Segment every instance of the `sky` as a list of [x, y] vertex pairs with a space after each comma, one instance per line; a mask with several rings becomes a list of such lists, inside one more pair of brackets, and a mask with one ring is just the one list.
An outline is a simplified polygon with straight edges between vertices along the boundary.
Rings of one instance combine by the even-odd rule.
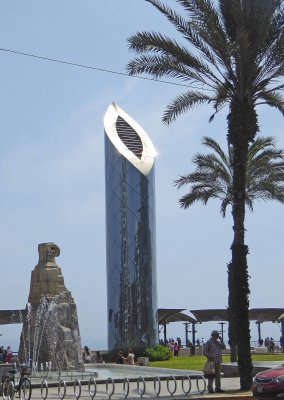
[[[203, 136], [211, 136], [221, 144], [226, 146], [226, 109], [219, 113], [209, 125], [212, 108], [203, 106], [186, 114], [168, 127], [161, 122], [163, 110], [176, 95], [185, 91], [182, 87], [27, 57], [0, 50], [0, 192], [1, 310], [25, 308], [28, 298], [31, 273], [38, 261], [38, 243], [55, 242], [62, 252], [56, 260], [62, 270], [66, 286], [70, 290], [77, 305], [82, 344], [101, 350], [107, 348], [104, 163], [104, 134], [103, 117], [110, 103], [115, 102], [140, 124], [150, 137], [158, 153], [155, 170], [156, 176], [157, 274], [158, 308], [180, 308], [190, 315], [189, 310], [226, 307], [228, 295], [227, 284], [227, 265], [230, 260], [230, 245], [232, 241], [232, 221], [229, 209], [226, 219], [221, 218], [218, 202], [209, 202], [207, 206], [198, 203], [187, 210], [179, 209], [178, 200], [187, 190], [177, 190], [172, 182], [180, 176], [193, 170], [192, 158], [195, 153], [202, 151], [201, 141]], [[172, 36], [175, 32], [164, 17], [144, 0], [24, 0], [1, 0], [0, 5], [0, 48], [125, 73], [125, 66], [134, 56], [127, 47], [127, 37], [141, 30], [156, 30]], [[283, 206], [275, 202], [255, 204], [253, 213], [248, 212], [246, 219], [246, 241], [250, 251], [248, 258], [250, 281], [250, 308], [271, 307], [284, 307], [282, 298], [283, 282]], [[258, 108], [261, 135], [274, 135], [279, 147], [284, 148], [283, 117], [276, 111], [266, 108]], [[17, 325], [0, 326], [2, 344], [17, 350], [21, 326]], [[277, 324], [263, 323], [261, 336], [279, 338], [280, 330]], [[196, 337], [209, 337], [211, 330], [221, 327], [215, 322], [198, 325]], [[181, 323], [175, 323], [168, 326], [168, 336], [185, 338], [185, 326]], [[251, 322], [251, 340], [257, 340], [256, 324]]]

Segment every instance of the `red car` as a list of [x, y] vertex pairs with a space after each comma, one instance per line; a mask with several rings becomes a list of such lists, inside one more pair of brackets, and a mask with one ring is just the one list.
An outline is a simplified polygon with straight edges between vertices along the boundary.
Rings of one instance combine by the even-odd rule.
[[253, 382], [252, 390], [254, 398], [259, 399], [279, 399], [284, 398], [284, 365], [269, 369], [261, 372], [256, 375]]

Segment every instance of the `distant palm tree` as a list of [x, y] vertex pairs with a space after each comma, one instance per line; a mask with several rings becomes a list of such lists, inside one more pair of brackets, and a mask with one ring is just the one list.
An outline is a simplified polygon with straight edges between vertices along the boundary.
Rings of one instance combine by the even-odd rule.
[[[128, 38], [129, 48], [139, 55], [127, 64], [127, 70], [130, 75], [149, 74], [157, 79], [166, 76], [179, 80], [186, 86], [185, 93], [178, 95], [167, 107], [164, 113], [163, 122], [169, 124], [182, 114], [201, 104], [211, 104], [214, 109], [214, 114], [224, 107], [228, 105], [228, 142], [233, 148], [232, 216], [234, 221], [233, 240], [231, 247], [232, 257], [228, 267], [229, 297], [229, 323], [237, 343], [239, 373], [241, 390], [250, 390], [252, 382], [252, 363], [250, 351], [249, 306], [249, 288], [247, 258], [248, 248], [245, 242], [245, 218], [247, 161], [249, 144], [253, 142], [259, 130], [256, 107], [260, 104], [265, 104], [277, 109], [284, 115], [284, 99], [281, 94], [284, 88], [283, 80], [284, 72], [284, 19], [283, 0], [178, 0], [164, 3], [160, 0], [146, 0], [164, 15], [181, 36], [180, 42], [158, 32], [139, 32]], [[177, 5], [180, 11], [171, 7]]]
[[[195, 166], [195, 171], [181, 177], [173, 182], [178, 188], [189, 187], [189, 192], [179, 199], [179, 203], [181, 207], [186, 209], [198, 201], [206, 205], [209, 199], [217, 199], [221, 201], [220, 213], [225, 217], [228, 204], [232, 207], [233, 201], [233, 150], [232, 146], [228, 146], [228, 153], [226, 154], [215, 140], [209, 137], [204, 137], [201, 143], [214, 152], [207, 154], [194, 154], [192, 161]], [[248, 153], [246, 181], [246, 196], [245, 200], [248, 208], [253, 212], [253, 204], [255, 200], [264, 200], [262, 201], [276, 200], [284, 204], [284, 151], [276, 148], [276, 140], [272, 137], [258, 137], [254, 143], [249, 146]]]

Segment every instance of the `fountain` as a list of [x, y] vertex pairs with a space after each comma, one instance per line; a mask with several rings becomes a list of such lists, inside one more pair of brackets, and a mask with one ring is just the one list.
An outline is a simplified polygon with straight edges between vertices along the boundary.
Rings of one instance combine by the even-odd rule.
[[39, 244], [38, 248], [39, 254], [39, 261], [32, 272], [31, 277], [30, 291], [27, 305], [25, 311], [19, 310], [20, 316], [16, 316], [17, 320], [22, 320], [23, 326], [20, 341], [20, 345], [18, 357], [20, 363], [26, 362], [34, 371], [49, 371], [54, 370], [58, 371], [74, 369], [78, 371], [83, 370], [84, 366], [82, 358], [81, 343], [77, 313], [77, 308], [70, 291], [66, 288], [61, 270], [54, 258], [60, 255], [60, 248], [52, 242]]

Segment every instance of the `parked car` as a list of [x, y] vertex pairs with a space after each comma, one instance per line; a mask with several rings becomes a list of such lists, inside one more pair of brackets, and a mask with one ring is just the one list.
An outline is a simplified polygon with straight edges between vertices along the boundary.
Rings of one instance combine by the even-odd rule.
[[254, 379], [252, 389], [254, 399], [263, 399], [261, 400], [270, 399], [279, 399], [284, 398], [284, 365], [273, 368], [260, 372], [256, 375]]

